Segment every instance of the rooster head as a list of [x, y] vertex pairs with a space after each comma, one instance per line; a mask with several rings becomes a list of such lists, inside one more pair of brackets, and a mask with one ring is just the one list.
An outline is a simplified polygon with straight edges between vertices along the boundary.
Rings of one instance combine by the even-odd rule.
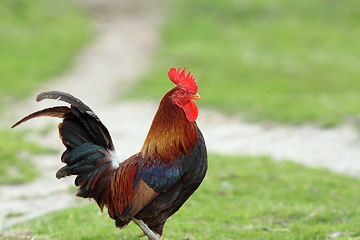
[[171, 97], [172, 102], [182, 109], [183, 109], [186, 117], [189, 122], [193, 122], [197, 119], [198, 115], [198, 109], [193, 99], [200, 99], [200, 95], [197, 93], [198, 87], [193, 76], [192, 76], [189, 71], [186, 75], [186, 67], [184, 67], [182, 71], [180, 67], [178, 69], [172, 68], [168, 71], [168, 75], [171, 81], [176, 84], [173, 93]]

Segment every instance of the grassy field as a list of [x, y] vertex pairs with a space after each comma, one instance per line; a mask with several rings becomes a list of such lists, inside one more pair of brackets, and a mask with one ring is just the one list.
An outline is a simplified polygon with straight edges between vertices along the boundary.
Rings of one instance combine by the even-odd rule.
[[149, 97], [157, 98], [172, 85], [167, 79], [166, 73], [169, 68], [186, 65], [199, 81], [199, 92], [203, 99], [203, 104], [220, 109], [228, 113], [242, 113], [248, 120], [255, 121], [270, 120], [290, 124], [314, 123], [323, 126], [334, 126], [349, 118], [359, 119], [360, 85], [360, 42], [354, 39], [360, 39], [360, 10], [360, 2], [356, 0], [332, 1], [322, 0], [316, 1], [304, 0], [275, 0], [271, 1], [259, 0], [232, 1], [204, 0], [174, 0], [169, 3], [167, 17], [161, 32], [162, 39], [154, 57], [152, 68], [134, 88], [129, 97]]
[[33, 1], [21, 0], [0, 0], [0, 13], [1, 17], [0, 26], [0, 67], [1, 77], [0, 100], [9, 97], [18, 98], [28, 94], [47, 80], [52, 76], [60, 73], [69, 66], [70, 60], [79, 50], [89, 38], [90, 33], [88, 25], [88, 19], [82, 11], [68, 1], [42, 0]]
[[[266, 158], [236, 157], [230, 157], [210, 155], [209, 171], [202, 186], [185, 206], [166, 223], [164, 233], [164, 239], [239, 239], [256, 240], [265, 239], [270, 240], [289, 239], [294, 240], [327, 239], [331, 236], [339, 235], [336, 239], [341, 240], [360, 239], [360, 208], [358, 204], [359, 197], [360, 181], [352, 178], [335, 174], [325, 170], [306, 168], [287, 161], [274, 162]], [[119, 230], [114, 227], [114, 222], [108, 218], [106, 214], [100, 215], [95, 203], [90, 205], [82, 206], [48, 214], [44, 216], [16, 226], [4, 233], [27, 232], [28, 236], [36, 236], [35, 239], [74, 240], [109, 239], [137, 239], [136, 235], [141, 231], [133, 224], [124, 230]]]
[[[80, 48], [84, 45], [91, 35], [86, 14], [77, 7], [67, 1], [43, 0], [32, 1], [22, 0], [0, 0], [0, 77], [0, 118], [5, 107], [15, 101], [28, 95], [52, 76], [59, 74], [65, 70], [69, 65], [71, 58], [78, 53]], [[33, 153], [40, 153], [48, 150], [24, 140], [23, 134], [17, 130], [10, 131], [10, 126], [0, 126], [0, 183], [17, 183], [31, 180], [38, 175], [32, 164], [19, 156], [19, 149]]]
[[24, 156], [30, 156], [26, 153], [38, 154], [52, 151], [54, 150], [44, 147], [42, 147], [34, 143], [25, 140], [25, 132], [18, 131], [14, 131], [10, 132], [7, 130], [0, 130], [0, 146], [1, 150], [0, 155], [0, 184], [8, 184], [21, 183], [26, 182], [32, 180], [41, 175], [41, 173], [38, 173], [32, 163], [27, 159], [26, 161]]

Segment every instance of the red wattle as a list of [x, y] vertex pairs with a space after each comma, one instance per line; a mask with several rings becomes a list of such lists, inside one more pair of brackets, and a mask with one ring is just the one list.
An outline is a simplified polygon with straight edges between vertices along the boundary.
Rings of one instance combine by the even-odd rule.
[[193, 100], [191, 100], [184, 104], [182, 108], [183, 108], [186, 117], [189, 122], [193, 122], [197, 119], [198, 115], [198, 108], [196, 104]]

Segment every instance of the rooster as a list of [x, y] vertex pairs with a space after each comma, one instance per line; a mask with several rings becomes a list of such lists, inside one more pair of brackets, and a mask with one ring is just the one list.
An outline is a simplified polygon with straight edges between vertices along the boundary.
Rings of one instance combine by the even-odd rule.
[[197, 93], [198, 87], [192, 75], [179, 67], [178, 69], [172, 68], [168, 71], [169, 78], [176, 86], [166, 93], [162, 99], [149, 131], [140, 152], [121, 162], [117, 161], [114, 145], [107, 129], [93, 111], [80, 100], [67, 93], [52, 91], [40, 93], [35, 100], [54, 99], [66, 102], [71, 106], [58, 106], [40, 110], [25, 117], [12, 126], [13, 128], [26, 121], [35, 117], [46, 116], [62, 118], [63, 120], [58, 127], [60, 137], [66, 149], [60, 159], [66, 165], [57, 171], [56, 175], [58, 179], [72, 175], [76, 175], [75, 184], [78, 188], [76, 195], [80, 197], [94, 199], [101, 210], [106, 206], [110, 218], [114, 219], [116, 227], [124, 228], [133, 220], [143, 231], [142, 236], [146, 236], [152, 240], [160, 239], [163, 233], [163, 227], [168, 218], [178, 210], [200, 185], [205, 176], [207, 169], [207, 152], [203, 136], [196, 123], [199, 111], [193, 99], [201, 99]]

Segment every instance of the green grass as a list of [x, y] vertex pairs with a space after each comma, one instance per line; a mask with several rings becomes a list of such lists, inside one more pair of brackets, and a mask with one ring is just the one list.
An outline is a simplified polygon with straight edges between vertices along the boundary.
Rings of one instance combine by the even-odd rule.
[[88, 24], [89, 19], [82, 10], [69, 1], [43, 0], [32, 1], [22, 0], [0, 0], [0, 53], [0, 80], [1, 84], [0, 93], [0, 99], [11, 97], [16, 99], [29, 94], [52, 76], [56, 75], [68, 68], [72, 58], [88, 40], [90, 35], [90, 30]]
[[[89, 18], [80, 8], [69, 1], [43, 0], [30, 1], [26, 0], [0, 0], [0, 114], [1, 118], [5, 108], [15, 101], [29, 95], [44, 82], [66, 70], [70, 65], [71, 60], [88, 40], [91, 34], [89, 27]], [[48, 150], [24, 140], [24, 133], [19, 133], [19, 130], [9, 131], [10, 126], [0, 126], [0, 184], [25, 182], [33, 179], [40, 174], [36, 170], [33, 164], [19, 155], [19, 151], [28, 151], [32, 153], [40, 153]]]
[[[211, 155], [208, 174], [199, 190], [194, 194], [181, 210], [168, 220], [164, 230], [164, 239], [239, 239], [256, 240], [265, 239], [270, 240], [289, 239], [293, 240], [326, 239], [331, 234], [338, 232], [346, 236], [335, 238], [341, 240], [356, 239], [360, 238], [360, 217], [359, 198], [360, 180], [332, 173], [326, 170], [307, 168], [288, 161], [274, 162], [267, 158], [237, 157], [230, 157]], [[114, 222], [108, 218], [106, 214], [100, 215], [95, 203], [88, 205], [51, 213], [23, 224], [17, 225], [6, 232], [28, 230], [39, 239], [71, 239], [75, 240], [92, 239], [135, 239], [140, 230], [132, 224], [124, 230], [119, 230], [114, 227]]]
[[48, 152], [52, 152], [53, 150], [38, 145], [29, 141], [25, 140], [25, 136], [26, 132], [17, 131], [13, 130], [0, 130], [0, 184], [15, 184], [27, 182], [33, 180], [37, 177], [41, 175], [36, 169], [34, 165], [27, 159], [30, 155], [26, 153], [38, 154]]
[[360, 39], [360, 10], [360, 2], [356, 0], [333, 1], [321, 0], [317, 1], [305, 0], [274, 0], [270, 1], [260, 0], [235, 1], [231, 0], [174, 0], [169, 3], [167, 17], [161, 32], [161, 42], [155, 54], [152, 69], [132, 91], [129, 97], [151, 97], [157, 99], [173, 85], [168, 81], [166, 72], [170, 67], [186, 65], [192, 71], [199, 82], [199, 93], [203, 98], [202, 103], [232, 114], [241, 113], [249, 120], [254, 121], [270, 120], [290, 124], [314, 123], [323, 126], [334, 126], [349, 118], [359, 118], [360, 86], [360, 42], [354, 39]]

